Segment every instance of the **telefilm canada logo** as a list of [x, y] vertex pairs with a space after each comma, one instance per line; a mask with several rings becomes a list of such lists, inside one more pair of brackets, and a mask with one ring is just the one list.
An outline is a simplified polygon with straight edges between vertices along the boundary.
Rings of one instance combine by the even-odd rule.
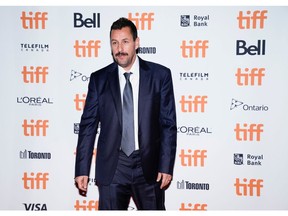
[[50, 47], [49, 44], [39, 43], [21, 43], [20, 46], [21, 51], [26, 52], [49, 52]]
[[179, 75], [179, 80], [184, 81], [208, 81], [209, 79], [209, 73], [203, 72], [180, 72]]
[[239, 100], [232, 98], [230, 108], [230, 110], [234, 110], [235, 109], [240, 108], [244, 111], [258, 111], [258, 112], [260, 111], [265, 112], [269, 110], [269, 107], [266, 105], [254, 105], [248, 104]]
[[194, 27], [208, 27], [210, 19], [210, 15], [181, 15], [180, 18], [180, 26], [183, 27], [189, 27], [193, 26]]

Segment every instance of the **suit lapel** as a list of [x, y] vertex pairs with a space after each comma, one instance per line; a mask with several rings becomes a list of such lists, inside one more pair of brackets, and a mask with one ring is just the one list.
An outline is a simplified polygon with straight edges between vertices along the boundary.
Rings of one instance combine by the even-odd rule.
[[113, 99], [114, 105], [116, 110], [120, 125], [122, 126], [122, 105], [121, 100], [120, 85], [119, 80], [118, 69], [117, 64], [114, 64], [114, 66], [110, 72], [109, 72], [110, 74], [108, 76], [109, 85], [111, 90], [111, 92]]
[[138, 125], [140, 125], [142, 117], [143, 110], [145, 109], [145, 95], [146, 97], [149, 93], [149, 85], [151, 77], [151, 73], [146, 63], [139, 57], [139, 69], [140, 73], [139, 88], [138, 108]]

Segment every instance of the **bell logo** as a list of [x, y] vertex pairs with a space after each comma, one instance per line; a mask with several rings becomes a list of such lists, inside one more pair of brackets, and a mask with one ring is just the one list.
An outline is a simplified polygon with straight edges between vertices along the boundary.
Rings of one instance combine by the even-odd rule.
[[80, 28], [84, 26], [87, 28], [100, 28], [100, 13], [93, 13], [93, 17], [91, 18], [89, 18], [83, 19], [83, 15], [80, 13], [74, 13], [74, 27], [76, 28]]
[[[180, 47], [183, 59], [184, 58], [198, 58], [200, 57], [205, 58], [206, 56], [206, 51], [208, 48], [208, 40], [198, 40], [194, 43], [193, 39], [187, 42], [188, 41], [183, 40], [182, 43], [182, 45]], [[201, 56], [200, 54], [201, 52]]]
[[30, 178], [27, 173], [26, 171], [22, 179], [24, 184], [24, 189], [28, 189], [26, 190], [33, 189], [46, 189], [47, 181], [49, 180], [48, 175], [50, 174], [46, 173], [36, 173], [36, 176], [32, 171], [30, 174]]
[[197, 150], [191, 151], [193, 150], [188, 149], [187, 153], [185, 153], [185, 150], [181, 149], [181, 153], [179, 155], [181, 162], [180, 160], [181, 166], [187, 167], [185, 166], [193, 167], [191, 166], [197, 167], [199, 166], [204, 167], [205, 158], [207, 158], [207, 154], [206, 156], [207, 150]]
[[30, 65], [29, 70], [27, 66], [23, 66], [23, 70], [22, 71], [23, 79], [24, 83], [46, 83], [46, 79], [48, 74], [48, 67], [37, 66], [37, 67], [31, 66]]
[[236, 190], [236, 195], [239, 196], [255, 196], [255, 192], [256, 192], [256, 196], [261, 196], [261, 188], [263, 188], [263, 180], [261, 179], [250, 179], [248, 183], [248, 181], [245, 177], [243, 180], [243, 183], [240, 183], [240, 179], [238, 178], [236, 178], [236, 181], [234, 185]]
[[207, 204], [201, 204], [197, 203], [193, 205], [192, 203], [188, 203], [186, 206], [185, 203], [181, 203], [181, 207], [178, 209], [181, 211], [198, 211], [196, 210], [200, 211], [198, 210], [202, 211], [206, 211], [207, 209]]
[[236, 135], [236, 140], [239, 141], [260, 141], [261, 139], [261, 133], [263, 133], [263, 124], [253, 124], [247, 125], [249, 124], [244, 123], [242, 128], [241, 129], [239, 122], [238, 124], [237, 122], [236, 127], [234, 130]]
[[87, 211], [98, 210], [99, 202], [95, 200], [88, 200], [90, 201], [83, 200], [81, 205], [79, 200], [76, 200], [76, 202], [74, 206], [75, 210], [79, 211], [80, 210]]
[[25, 119], [22, 125], [24, 132], [24, 136], [46, 136], [49, 121], [47, 120], [30, 120], [30, 123], [27, 122], [29, 121]]
[[22, 27], [25, 29], [45, 29], [46, 27], [46, 22], [48, 19], [47, 17], [48, 13], [46, 12], [35, 12], [35, 15], [33, 12], [29, 12], [28, 15], [27, 15], [25, 11], [22, 11], [22, 14], [20, 18], [22, 21]]
[[258, 86], [262, 86], [262, 82], [263, 78], [265, 75], [265, 68], [251, 68], [253, 69], [245, 68], [244, 71], [240, 68], [238, 68], [236, 74], [235, 73], [237, 84], [237, 85], [242, 86], [253, 86], [257, 85]]
[[76, 94], [74, 101], [75, 103], [75, 107], [77, 111], [82, 111], [84, 109], [86, 97], [86, 94], [82, 94], [82, 98], [80, 98], [79, 94]]
[[261, 29], [265, 28], [264, 27], [264, 22], [267, 18], [266, 14], [269, 12], [266, 10], [261, 10], [263, 11], [257, 10], [252, 13], [250, 12], [252, 11], [247, 11], [245, 16], [244, 14], [243, 16], [243, 11], [240, 11], [238, 17], [237, 17], [239, 29], [256, 29], [257, 27], [257, 26]]
[[251, 56], [258, 55], [265, 55], [266, 45], [266, 40], [259, 40], [257, 41], [257, 45], [253, 45], [246, 47], [246, 43], [247, 44], [245, 40], [237, 40], [236, 43], [236, 55], [246, 55], [248, 52], [248, 55], [253, 55]]
[[151, 30], [152, 26], [152, 21], [154, 21], [153, 15], [154, 17], [154, 13], [145, 13], [139, 14], [141, 13], [135, 13], [135, 17], [133, 17], [132, 13], [128, 13], [128, 19], [132, 21], [135, 25], [138, 30], [145, 30], [146, 28], [144, 27], [146, 27], [145, 23], [147, 23], [147, 29], [147, 30]]
[[201, 112], [205, 112], [205, 105], [207, 104], [207, 100], [208, 96], [194, 96], [194, 98], [190, 95], [189, 95], [187, 100], [186, 97], [182, 95], [181, 98], [181, 100], [179, 101], [181, 105], [181, 111], [185, 113], [188, 112], [196, 112], [194, 113]]
[[75, 53], [76, 57], [80, 58], [83, 57], [93, 57], [97, 58], [99, 54], [99, 50], [101, 47], [100, 45], [101, 41], [99, 40], [89, 40], [88, 42], [85, 40], [82, 41], [82, 44], [80, 44], [79, 40], [76, 40], [74, 45]]

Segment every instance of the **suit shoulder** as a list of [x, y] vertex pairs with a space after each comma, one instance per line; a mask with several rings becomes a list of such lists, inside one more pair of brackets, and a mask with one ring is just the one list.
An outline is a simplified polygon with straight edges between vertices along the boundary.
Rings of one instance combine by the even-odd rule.
[[145, 61], [146, 64], [151, 68], [155, 70], [159, 70], [163, 71], [161, 70], [166, 71], [170, 71], [170, 68], [167, 67], [161, 64], [154, 62], [149, 61]]
[[112, 63], [98, 70], [91, 73], [91, 77], [94, 76], [92, 77], [104, 76], [109, 72], [113, 70], [115, 70], [116, 64], [114, 63]]

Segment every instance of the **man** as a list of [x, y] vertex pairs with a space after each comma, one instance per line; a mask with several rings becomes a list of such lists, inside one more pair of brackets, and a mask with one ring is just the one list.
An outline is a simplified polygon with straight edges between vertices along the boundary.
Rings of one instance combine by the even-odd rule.
[[102, 124], [97, 146], [96, 169], [96, 181], [99, 191], [99, 210], [127, 210], [131, 196], [139, 210], [165, 210], [164, 199], [164, 193], [172, 179], [176, 148], [176, 115], [171, 70], [159, 64], [145, 61], [138, 57], [136, 52], [139, 47], [139, 40], [136, 27], [131, 21], [125, 18], [121, 18], [112, 24], [110, 32], [110, 43], [114, 62], [107, 66], [91, 74], [85, 106], [81, 119], [75, 167], [75, 182], [79, 190], [86, 192], [95, 138], [99, 122]]

